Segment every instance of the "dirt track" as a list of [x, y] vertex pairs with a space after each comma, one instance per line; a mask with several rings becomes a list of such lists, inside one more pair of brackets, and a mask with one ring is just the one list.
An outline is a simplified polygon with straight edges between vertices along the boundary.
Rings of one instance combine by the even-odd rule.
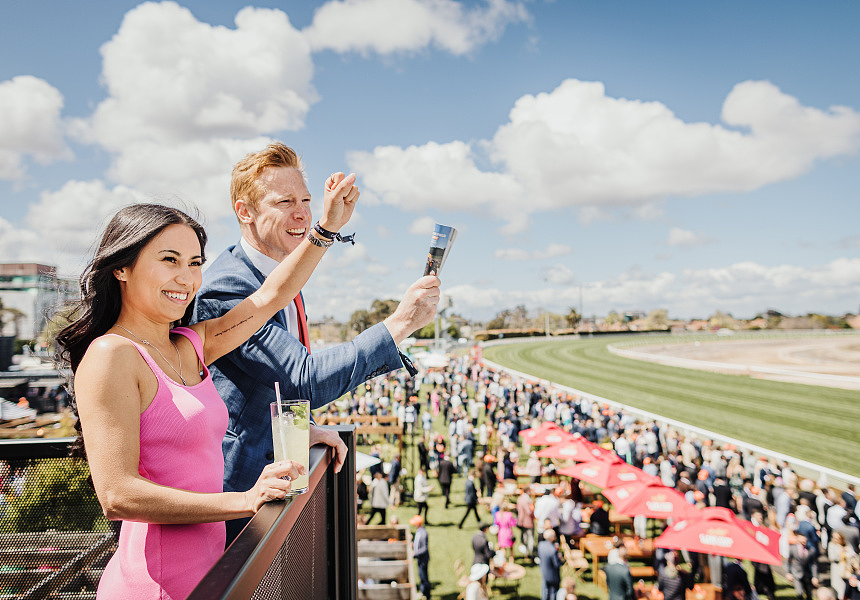
[[[636, 346], [635, 351], [651, 355], [651, 360], [663, 362], [660, 357], [675, 357], [689, 360], [778, 369], [792, 371], [795, 375], [755, 373], [756, 377], [860, 390], [860, 379], [856, 382], [804, 377], [802, 373], [808, 373], [860, 378], [860, 335], [774, 339], [766, 340], [741, 340], [723, 339], [701, 342], [663, 344], [651, 346]], [[687, 366], [706, 370], [725, 371], [716, 366], [703, 364]]]

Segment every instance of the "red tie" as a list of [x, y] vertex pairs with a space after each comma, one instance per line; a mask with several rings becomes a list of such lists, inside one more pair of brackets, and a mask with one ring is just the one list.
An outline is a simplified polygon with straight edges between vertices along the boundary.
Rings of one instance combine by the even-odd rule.
[[301, 293], [299, 293], [294, 300], [297, 310], [297, 318], [299, 330], [299, 339], [304, 346], [306, 347], [309, 353], [311, 353], [308, 326]]

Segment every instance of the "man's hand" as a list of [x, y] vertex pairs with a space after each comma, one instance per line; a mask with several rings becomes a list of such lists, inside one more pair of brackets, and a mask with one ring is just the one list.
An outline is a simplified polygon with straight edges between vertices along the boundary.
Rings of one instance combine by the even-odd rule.
[[387, 318], [383, 322], [394, 340], [398, 345], [412, 333], [430, 323], [435, 316], [440, 297], [440, 281], [438, 277], [431, 275], [421, 277], [409, 287], [394, 313]]
[[309, 433], [309, 440], [310, 446], [321, 444], [332, 447], [336, 451], [335, 460], [335, 472], [339, 473], [344, 463], [348, 450], [346, 445], [335, 431], [319, 427], [311, 423]]
[[356, 177], [354, 173], [346, 176], [341, 172], [334, 173], [326, 180], [324, 196], [324, 207], [323, 214], [320, 220], [320, 225], [328, 231], [337, 232], [348, 222], [352, 215], [359, 195], [359, 188], [355, 185]]

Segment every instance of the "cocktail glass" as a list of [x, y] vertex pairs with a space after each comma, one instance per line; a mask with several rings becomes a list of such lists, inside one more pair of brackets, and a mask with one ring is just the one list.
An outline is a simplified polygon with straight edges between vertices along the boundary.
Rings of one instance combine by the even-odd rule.
[[[274, 453], [274, 461], [280, 461], [291, 460], [304, 466], [307, 472], [309, 468], [309, 428], [310, 404], [308, 400], [297, 400], [282, 399], [270, 404]], [[298, 495], [308, 490], [309, 478], [307, 473], [292, 480], [288, 497]]]

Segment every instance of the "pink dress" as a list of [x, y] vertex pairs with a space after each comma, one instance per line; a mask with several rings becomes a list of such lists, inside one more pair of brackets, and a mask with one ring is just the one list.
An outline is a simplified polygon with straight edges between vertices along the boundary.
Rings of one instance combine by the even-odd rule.
[[[158, 379], [158, 388], [152, 403], [140, 416], [140, 447], [139, 474], [158, 484], [191, 491], [211, 493], [222, 492], [224, 469], [221, 442], [228, 424], [228, 413], [225, 405], [215, 388], [208, 370], [204, 365], [204, 378], [200, 383], [187, 387], [175, 382], [165, 375], [140, 344], [135, 345]], [[186, 598], [223, 553], [226, 537], [224, 522], [183, 525], [166, 525], [123, 521], [117, 551], [107, 565], [99, 583], [97, 596], [98, 600], [129, 599], [181, 600]], [[173, 332], [184, 336], [191, 341], [203, 365], [202, 348], [200, 337], [189, 328], [176, 328]]]
[[517, 523], [517, 519], [510, 511], [504, 510], [498, 510], [494, 519], [498, 529], [497, 535], [499, 548], [512, 548], [514, 540], [513, 532], [513, 528]]

